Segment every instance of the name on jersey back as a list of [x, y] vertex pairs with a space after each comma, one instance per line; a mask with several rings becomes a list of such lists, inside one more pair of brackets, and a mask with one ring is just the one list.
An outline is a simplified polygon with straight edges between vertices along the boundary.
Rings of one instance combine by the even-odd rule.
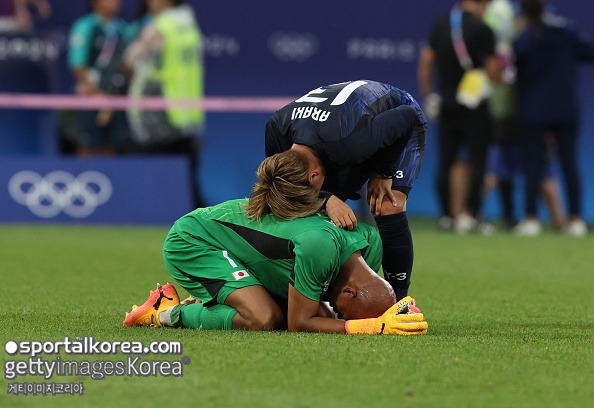
[[292, 114], [291, 116], [291, 120], [300, 119], [305, 119], [309, 118], [319, 122], [325, 122], [329, 117], [331, 113], [330, 111], [323, 110], [313, 106], [306, 106], [302, 107], [297, 107], [293, 108]]

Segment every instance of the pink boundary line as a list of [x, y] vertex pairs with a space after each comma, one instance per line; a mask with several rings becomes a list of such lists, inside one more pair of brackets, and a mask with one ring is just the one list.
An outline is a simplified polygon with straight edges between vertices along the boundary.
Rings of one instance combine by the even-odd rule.
[[137, 99], [124, 96], [113, 96], [105, 97], [101, 96], [87, 97], [71, 95], [44, 94], [0, 93], [0, 108], [19, 109], [58, 109], [91, 110], [102, 109], [123, 110], [134, 108], [149, 110], [162, 110], [172, 107], [184, 109], [201, 109], [212, 112], [273, 112], [296, 99], [291, 97], [242, 97], [238, 96], [216, 97], [207, 97], [200, 100], [192, 99], [183, 99], [169, 100], [159, 97], [149, 97]]

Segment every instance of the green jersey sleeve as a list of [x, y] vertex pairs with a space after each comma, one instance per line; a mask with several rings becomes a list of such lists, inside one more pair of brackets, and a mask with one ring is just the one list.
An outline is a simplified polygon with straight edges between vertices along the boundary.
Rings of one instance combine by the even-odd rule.
[[317, 301], [321, 300], [328, 289], [336, 279], [341, 266], [354, 252], [367, 248], [368, 243], [363, 234], [356, 231], [345, 231], [336, 227], [327, 227], [330, 229], [323, 229], [307, 231], [293, 237], [295, 261], [291, 282], [295, 289], [307, 298]]
[[314, 230], [302, 233], [293, 238], [295, 258], [294, 268], [291, 278], [291, 282], [297, 291], [306, 297], [312, 300], [319, 301], [337, 275], [341, 265], [339, 243], [334, 235], [324, 230]]

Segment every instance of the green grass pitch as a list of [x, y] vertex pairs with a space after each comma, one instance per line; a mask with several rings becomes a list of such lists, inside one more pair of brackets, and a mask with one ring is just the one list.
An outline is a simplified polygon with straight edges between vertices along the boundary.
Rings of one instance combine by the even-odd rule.
[[[3, 372], [0, 407], [294, 407], [587, 407], [594, 402], [594, 235], [579, 240], [548, 231], [536, 238], [521, 238], [499, 231], [495, 236], [456, 236], [439, 231], [432, 220], [411, 220], [415, 246], [415, 264], [411, 291], [430, 325], [428, 335], [414, 337], [329, 335], [279, 332], [263, 333], [182, 330], [120, 327], [125, 313], [135, 301], [142, 303], [156, 283], [170, 280], [161, 260], [161, 246], [168, 228], [0, 225], [0, 266], [3, 285], [0, 312], [0, 338]], [[99, 381], [86, 376], [55, 376], [47, 381], [38, 376], [21, 376], [13, 380], [5, 379], [10, 360], [27, 360], [26, 356], [7, 354], [4, 349], [8, 341], [35, 341], [62, 340], [67, 336], [72, 339], [85, 336], [104, 341], [181, 341], [185, 363], [181, 377], [111, 375]], [[8, 395], [9, 384], [43, 382], [84, 383], [83, 396]], [[61, 352], [59, 358], [96, 361], [125, 359], [123, 355], [72, 357]], [[143, 359], [179, 361], [181, 356], [151, 356]], [[41, 355], [45, 360], [55, 360], [57, 355]]]

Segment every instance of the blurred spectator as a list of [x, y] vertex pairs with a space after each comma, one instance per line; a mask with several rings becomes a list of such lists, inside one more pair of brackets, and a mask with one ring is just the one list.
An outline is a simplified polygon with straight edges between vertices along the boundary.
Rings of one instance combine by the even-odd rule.
[[[493, 33], [480, 18], [491, 0], [463, 0], [454, 5], [450, 11], [442, 15], [433, 25], [428, 44], [421, 52], [418, 70], [420, 90], [425, 102], [425, 111], [439, 117], [439, 160], [437, 176], [437, 187], [442, 216], [453, 217], [455, 230], [460, 233], [465, 233], [477, 227], [481, 209], [486, 156], [490, 138], [490, 117], [486, 100], [488, 93], [488, 78], [500, 80], [501, 74], [495, 51], [495, 42]], [[460, 149], [464, 145], [468, 147], [469, 171], [460, 173], [460, 186], [468, 185], [467, 194], [462, 208], [453, 208], [450, 175]], [[440, 89], [438, 95], [432, 84], [433, 69], [436, 65]]]
[[576, 153], [580, 122], [578, 92], [578, 64], [583, 63], [594, 63], [594, 43], [572, 27], [562, 18], [549, 16], [544, 13], [546, 0], [521, 0], [521, 5], [526, 21], [526, 26], [514, 43], [516, 59], [518, 94], [518, 116], [523, 139], [522, 157], [524, 162], [526, 219], [517, 226], [517, 232], [522, 235], [534, 236], [539, 234], [541, 230], [540, 222], [537, 217], [537, 202], [539, 183], [546, 161], [546, 136], [552, 134], [556, 143], [568, 197], [569, 222], [566, 228], [568, 234], [580, 237], [587, 233], [587, 227], [581, 216], [581, 176], [577, 166]]
[[[69, 64], [77, 80], [75, 93], [88, 96], [125, 93], [126, 87], [126, 79], [121, 70], [121, 57], [126, 45], [125, 40], [126, 23], [117, 17], [121, 5], [120, 0], [89, 0], [90, 13], [76, 20], [71, 30], [69, 42]], [[111, 154], [123, 151], [126, 141], [126, 122], [125, 115], [122, 111], [100, 110], [91, 110], [78, 112], [78, 145], [77, 154], [82, 155]]]
[[[505, 144], [494, 143], [489, 149], [488, 153], [485, 180], [485, 197], [492, 190], [499, 186], [503, 211], [504, 226], [508, 229], [512, 229], [519, 235], [525, 235], [520, 226], [515, 225], [515, 214], [513, 202], [513, 181], [517, 173], [521, 173], [522, 159], [519, 143]], [[544, 168], [540, 183], [540, 193], [551, 216], [556, 229], [563, 230], [567, 222], [565, 213], [563, 209], [559, 186], [553, 171], [552, 164], [549, 160]], [[550, 157], [553, 153], [553, 146], [548, 146], [546, 156]]]
[[496, 54], [506, 82], [492, 84], [492, 93], [489, 99], [489, 109], [492, 119], [492, 142], [487, 154], [487, 163], [485, 181], [485, 193], [499, 186], [503, 215], [504, 226], [509, 229], [513, 228], [517, 222], [514, 214], [513, 193], [515, 171], [519, 167], [517, 151], [517, 147], [519, 140], [519, 132], [517, 128], [515, 86], [515, 67], [513, 63], [513, 54], [512, 43], [517, 33], [517, 29], [515, 11], [512, 4], [509, 0], [493, 0], [486, 9], [483, 19], [488, 26], [494, 31], [496, 43]]
[[148, 0], [139, 0], [138, 5], [132, 21], [128, 24], [127, 31], [127, 37], [130, 42], [138, 38], [143, 28], [151, 22], [153, 16], [149, 13], [148, 4]]
[[47, 19], [51, 14], [51, 6], [47, 0], [0, 0], [0, 31], [9, 32], [30, 31], [33, 27], [33, 17], [30, 12], [29, 5], [33, 6], [38, 14], [43, 19]]
[[[173, 99], [199, 99], [203, 97], [203, 69], [201, 39], [201, 34], [192, 9], [181, 0], [147, 0], [148, 12], [152, 15], [152, 19], [141, 31], [138, 39], [131, 44], [125, 55], [125, 63], [133, 73], [130, 89], [131, 97], [160, 96]], [[192, 190], [195, 207], [205, 207], [198, 184], [198, 157], [205, 116], [203, 110], [193, 109], [170, 108], [164, 111], [131, 109], [128, 115], [133, 135], [142, 152], [147, 153], [184, 154], [188, 157], [192, 179]]]
[[[509, 229], [515, 227], [516, 221], [513, 201], [514, 181], [515, 176], [521, 169], [520, 141], [521, 137], [517, 121], [516, 80], [515, 58], [513, 52], [513, 43], [518, 33], [518, 22], [513, 4], [508, 0], [493, 0], [487, 8], [483, 17], [488, 26], [494, 31], [496, 42], [496, 53], [503, 73], [504, 83], [492, 83], [492, 93], [489, 99], [489, 106], [492, 119], [492, 143], [488, 151], [485, 181], [485, 195], [494, 188], [499, 187], [503, 214], [504, 226]], [[555, 226], [559, 229], [563, 228], [566, 222], [561, 203], [558, 184], [550, 165], [543, 169], [541, 185], [541, 193], [550, 212]]]

